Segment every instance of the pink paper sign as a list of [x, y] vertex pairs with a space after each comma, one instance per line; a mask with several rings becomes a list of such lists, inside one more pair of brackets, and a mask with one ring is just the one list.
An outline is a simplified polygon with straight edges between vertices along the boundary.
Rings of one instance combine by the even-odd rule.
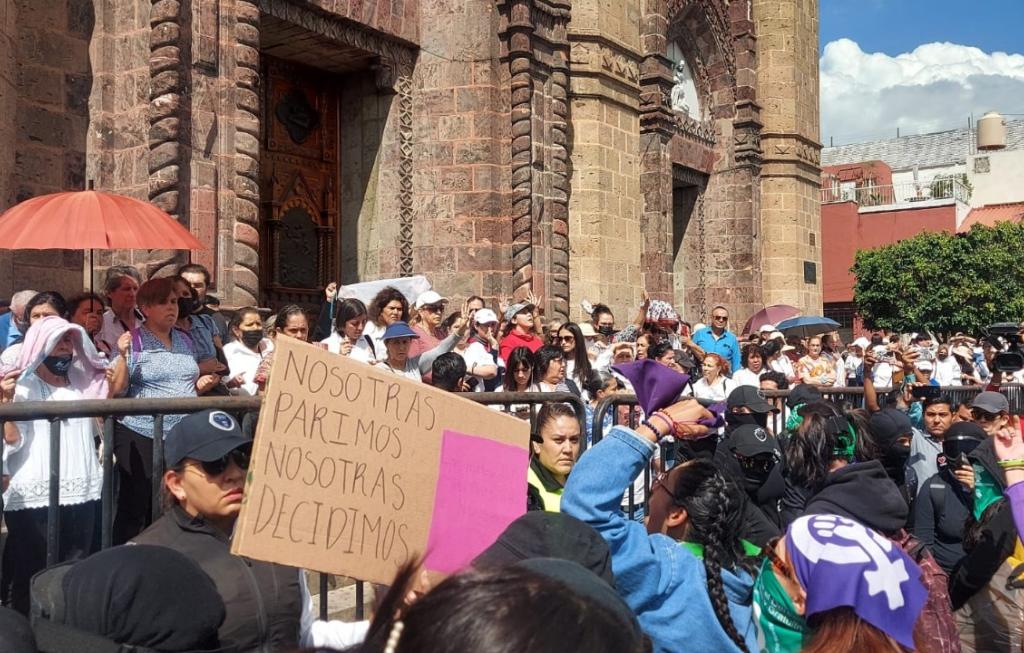
[[526, 502], [528, 453], [525, 449], [446, 429], [443, 434], [438, 481], [425, 561], [427, 569], [449, 573], [463, 569], [479, 554], [493, 543], [509, 524], [525, 512]]

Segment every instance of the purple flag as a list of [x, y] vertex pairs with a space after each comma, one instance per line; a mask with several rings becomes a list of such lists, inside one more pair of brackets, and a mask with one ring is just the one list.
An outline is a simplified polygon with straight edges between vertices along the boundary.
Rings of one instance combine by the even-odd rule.
[[790, 525], [787, 534], [787, 550], [798, 580], [807, 592], [806, 617], [838, 607], [851, 607], [858, 616], [908, 648], [914, 649], [913, 629], [927, 598], [927, 591], [921, 580], [921, 569], [892, 541], [850, 519], [834, 515], [810, 515], [799, 518]]
[[612, 369], [628, 379], [632, 385], [640, 406], [646, 415], [650, 415], [654, 412], [667, 407], [678, 401], [681, 393], [689, 381], [689, 376], [675, 371], [665, 366], [649, 359], [619, 365], [615, 365]]

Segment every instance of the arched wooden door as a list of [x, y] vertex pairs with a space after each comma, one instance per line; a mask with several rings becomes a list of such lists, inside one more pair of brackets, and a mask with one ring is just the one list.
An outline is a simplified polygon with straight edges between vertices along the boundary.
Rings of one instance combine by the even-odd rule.
[[262, 212], [261, 229], [261, 281], [264, 305], [275, 309], [291, 302], [311, 308], [320, 304], [322, 288], [336, 276], [336, 253], [338, 249], [338, 117], [339, 99], [330, 73], [309, 69], [269, 57], [263, 57], [264, 99], [260, 163]]

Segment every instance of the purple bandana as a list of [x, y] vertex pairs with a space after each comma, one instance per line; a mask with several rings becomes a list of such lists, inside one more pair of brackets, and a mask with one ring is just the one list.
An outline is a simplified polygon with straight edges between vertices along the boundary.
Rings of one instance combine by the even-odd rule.
[[689, 381], [689, 376], [675, 371], [664, 365], [648, 359], [644, 359], [635, 362], [612, 366], [612, 369], [622, 375], [632, 384], [639, 404], [645, 415], [649, 415], [656, 411], [667, 407], [678, 401], [681, 393]]
[[913, 629], [927, 598], [927, 591], [922, 583], [920, 568], [893, 542], [860, 524], [844, 517], [832, 515], [811, 515], [799, 518], [790, 525], [787, 534], [787, 549], [797, 577], [807, 594], [806, 616], [845, 606], [851, 607], [858, 616], [909, 649], [914, 649]]

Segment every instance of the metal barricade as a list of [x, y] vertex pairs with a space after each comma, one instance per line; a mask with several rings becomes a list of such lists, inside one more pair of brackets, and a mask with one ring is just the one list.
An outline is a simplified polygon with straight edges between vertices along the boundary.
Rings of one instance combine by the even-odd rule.
[[[101, 498], [101, 548], [111, 547], [115, 500], [113, 465], [114, 423], [117, 418], [132, 415], [149, 415], [154, 417], [154, 433], [151, 518], [155, 521], [162, 513], [162, 479], [164, 470], [163, 423], [165, 415], [182, 415], [207, 410], [220, 410], [238, 415], [260, 410], [261, 397], [199, 397], [193, 398], [159, 399], [125, 398], [68, 402], [56, 401], [40, 401], [0, 404], [0, 457], [3, 452], [4, 422], [46, 420], [50, 422], [50, 460], [47, 523], [47, 566], [59, 563], [60, 521], [60, 462], [62, 421], [74, 418], [102, 418], [101, 443], [103, 480]], [[571, 404], [578, 416], [582, 435], [586, 426], [585, 407], [580, 398], [570, 393], [524, 393], [480, 392], [460, 395], [481, 404], [498, 407], [503, 412], [529, 420], [533, 434], [540, 406], [550, 402]], [[319, 576], [320, 607], [321, 620], [328, 616], [328, 581], [326, 573]], [[364, 582], [356, 580], [356, 619], [363, 619]], [[0, 512], [4, 508], [0, 499]]]
[[[602, 399], [593, 409], [593, 417], [588, 436], [591, 446], [600, 441], [608, 428], [618, 425], [634, 428], [640, 423], [641, 415], [636, 396], [631, 394], [615, 394]], [[839, 387], [821, 389], [822, 397], [845, 409], [864, 407], [864, 387]], [[762, 395], [779, 410], [772, 415], [770, 425], [772, 433], [779, 434], [784, 430], [788, 409], [786, 405], [790, 390], [763, 390]], [[985, 386], [950, 386], [941, 388], [941, 394], [955, 406], [959, 404], [969, 404], [973, 397], [984, 390]], [[1011, 414], [1024, 414], [1024, 384], [1008, 384], [1000, 387], [1000, 391], [1008, 398]], [[674, 464], [677, 444], [661, 445], [656, 471], [664, 472]], [[636, 515], [637, 500], [635, 484], [630, 486], [622, 505], [631, 519]], [[878, 405], [883, 408], [895, 402], [894, 392], [900, 388], [876, 388]], [[651, 470], [649, 466], [645, 471], [641, 494], [645, 515], [651, 486]], [[706, 405], [711, 402], [701, 401]]]

